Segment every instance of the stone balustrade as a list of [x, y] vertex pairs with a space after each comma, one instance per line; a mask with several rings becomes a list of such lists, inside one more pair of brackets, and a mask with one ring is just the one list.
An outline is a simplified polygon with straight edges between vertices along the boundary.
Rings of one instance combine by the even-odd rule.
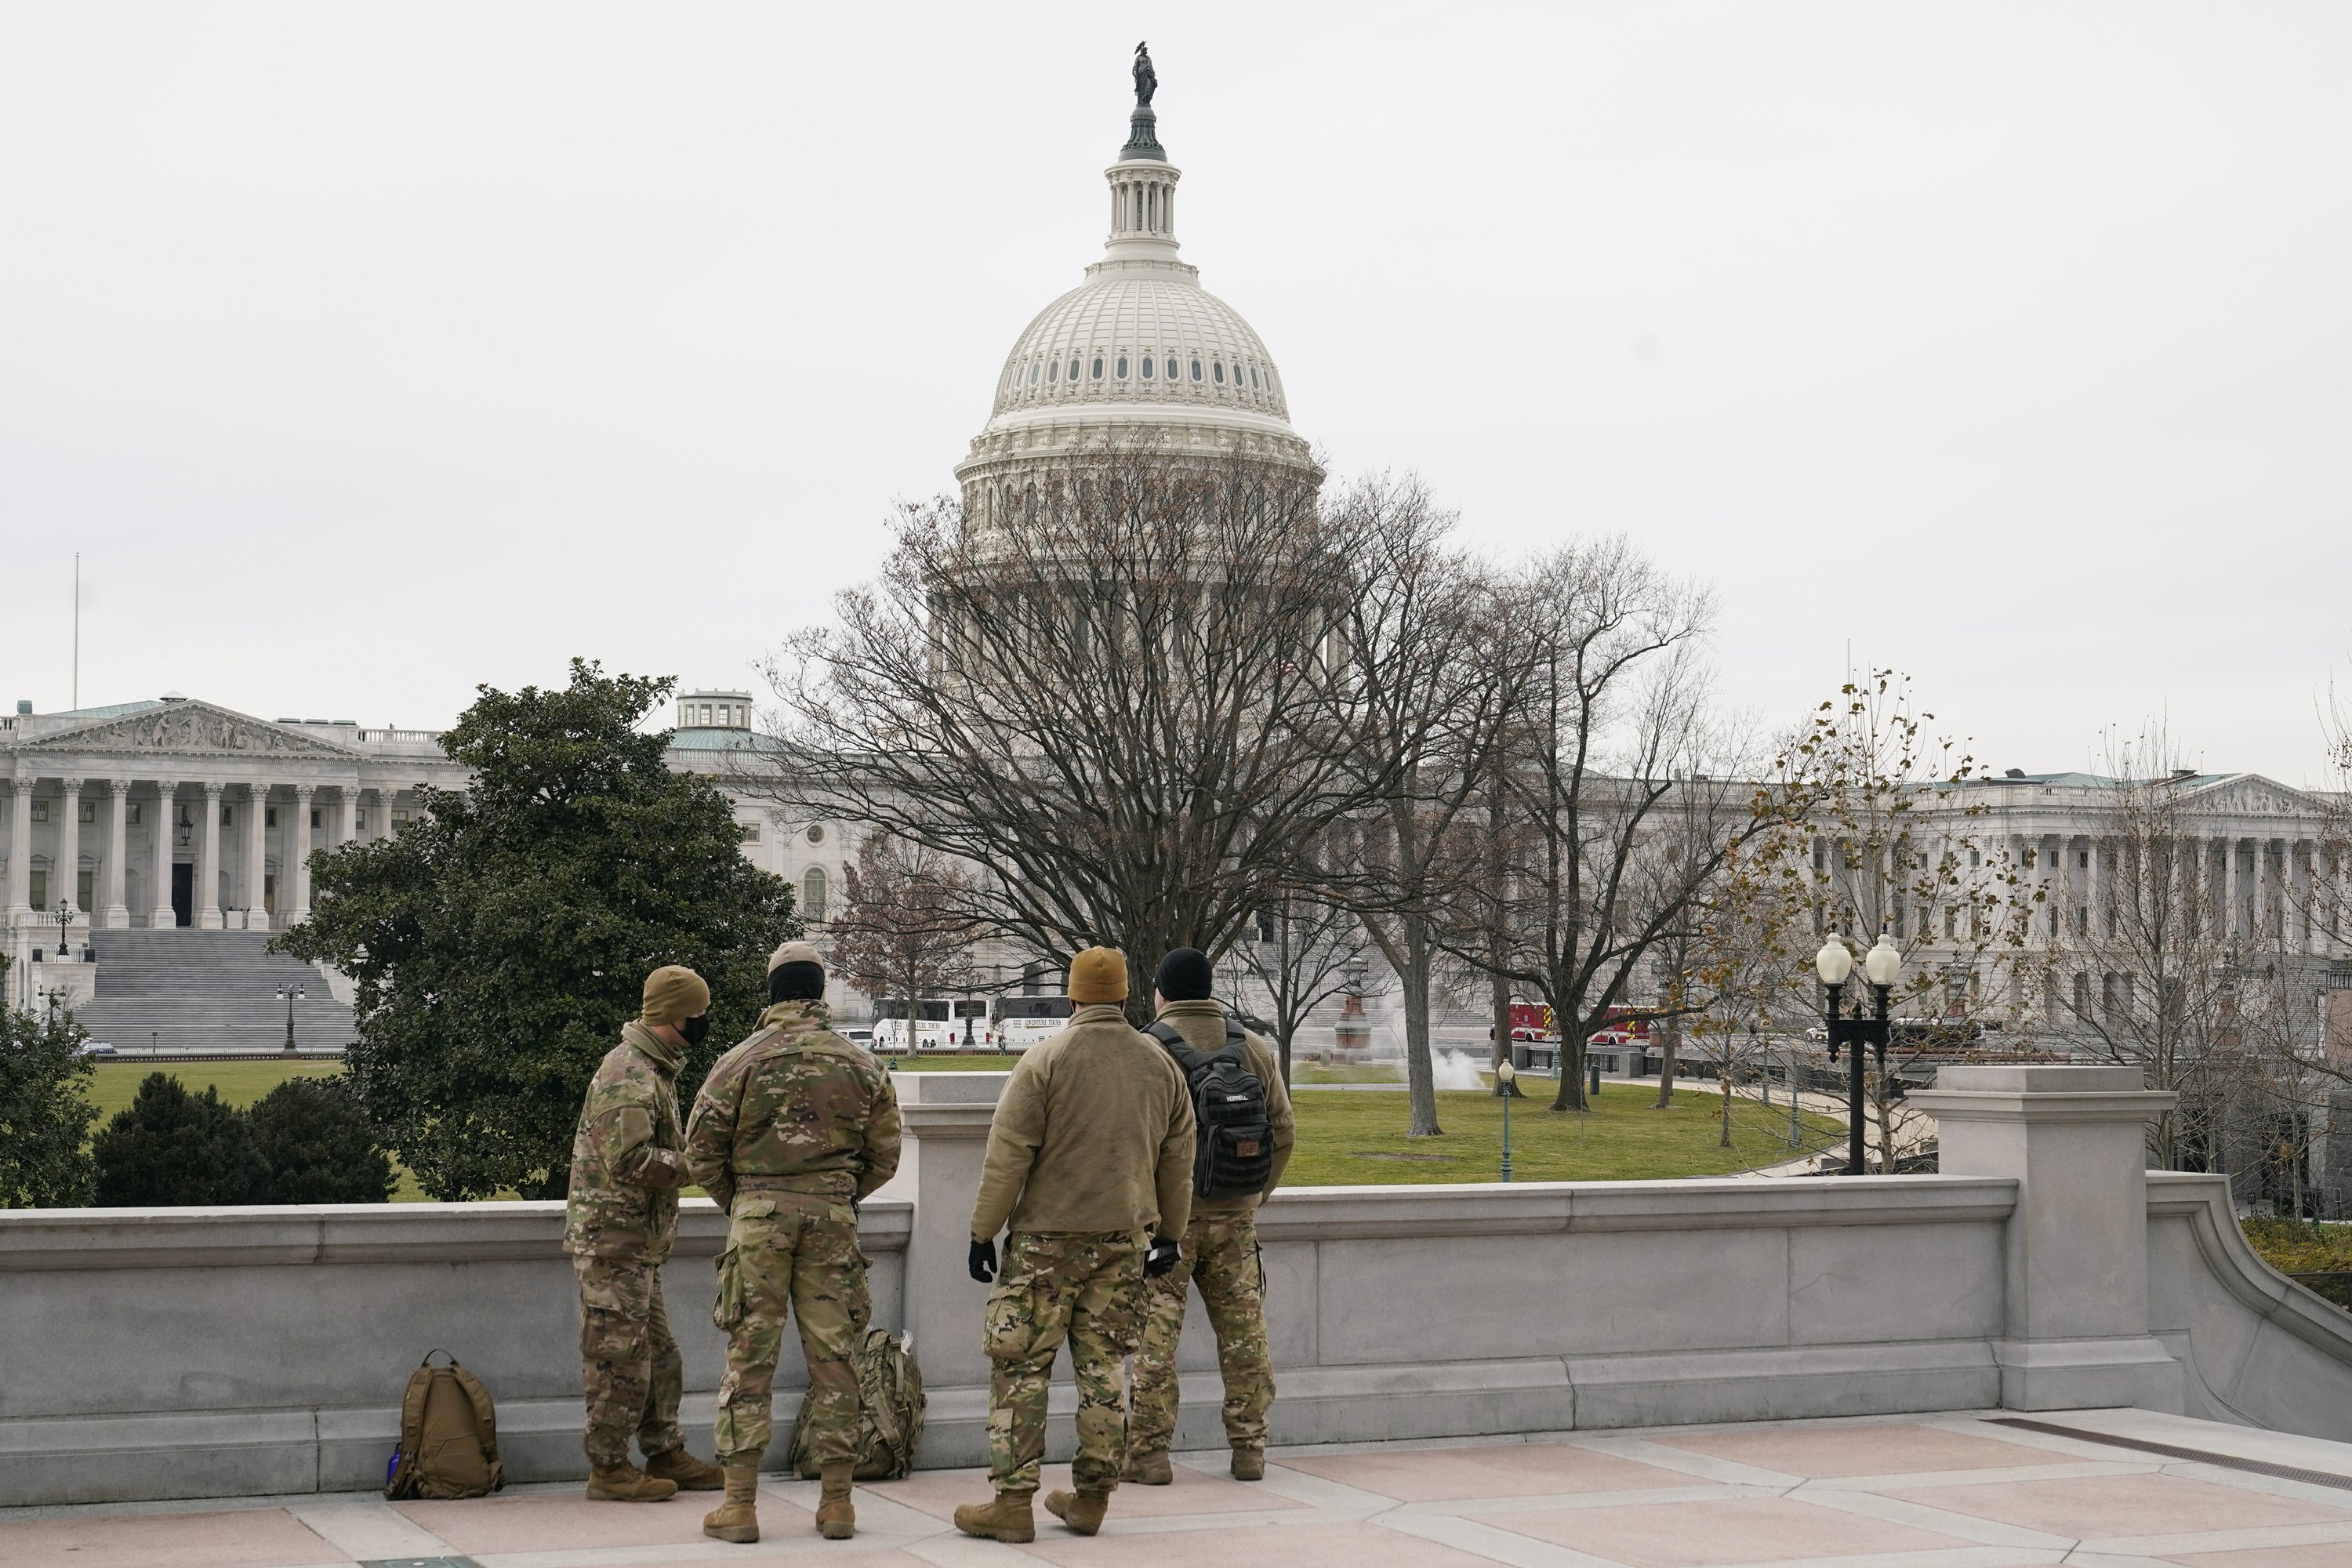
[[[1270, 1334], [1281, 1384], [1274, 1436], [1291, 1443], [1990, 1407], [2040, 1409], [2127, 1405], [2352, 1438], [2352, 1320], [2260, 1265], [2231, 1224], [2223, 1179], [2144, 1173], [2138, 1127], [2165, 1101], [2105, 1068], [1955, 1068], [1916, 1100], [1942, 1118], [1948, 1173], [1934, 1176], [1327, 1188], [1286, 1190], [1262, 1212]], [[499, 1400], [502, 1454], [519, 1480], [580, 1475], [576, 1302], [558, 1204], [482, 1204], [140, 1212], [0, 1212], [0, 1504], [336, 1490], [380, 1485], [405, 1377], [429, 1350], [447, 1349], [480, 1374]], [[986, 1289], [965, 1274], [966, 1222], [1000, 1074], [904, 1074], [908, 1165], [861, 1214], [879, 1324], [912, 1330], [930, 1394], [923, 1465], [981, 1463], [986, 1401], [979, 1323]], [[687, 1204], [667, 1295], [688, 1368], [688, 1427], [706, 1449], [721, 1346], [708, 1313], [723, 1216], [699, 1200]], [[1213, 1350], [1194, 1307], [1179, 1447], [1218, 1443]], [[779, 1384], [779, 1459], [802, 1379], [789, 1353]], [[1051, 1444], [1067, 1453], [1071, 1397], [1057, 1388]]]

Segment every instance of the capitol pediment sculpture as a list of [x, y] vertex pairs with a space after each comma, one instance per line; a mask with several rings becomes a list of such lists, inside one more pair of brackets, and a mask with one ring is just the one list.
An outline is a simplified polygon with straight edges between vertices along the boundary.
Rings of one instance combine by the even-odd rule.
[[2322, 813], [2321, 804], [2311, 795], [2259, 775], [2246, 773], [2197, 791], [2190, 797], [2200, 811], [2316, 817]]
[[201, 701], [183, 700], [130, 715], [103, 721], [40, 739], [26, 750], [37, 751], [158, 752], [190, 756], [349, 759], [358, 754], [351, 749]]

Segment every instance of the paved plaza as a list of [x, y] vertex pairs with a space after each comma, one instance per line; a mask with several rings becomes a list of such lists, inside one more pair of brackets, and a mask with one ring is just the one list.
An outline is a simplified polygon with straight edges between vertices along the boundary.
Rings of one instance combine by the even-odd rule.
[[1082, 1540], [1042, 1512], [1036, 1542], [1018, 1548], [963, 1539], [947, 1522], [954, 1504], [985, 1495], [979, 1472], [933, 1471], [858, 1490], [859, 1539], [829, 1544], [812, 1531], [815, 1485], [770, 1479], [761, 1502], [767, 1539], [754, 1547], [724, 1546], [698, 1533], [709, 1493], [654, 1505], [589, 1504], [572, 1485], [517, 1488], [490, 1500], [387, 1505], [371, 1495], [12, 1510], [0, 1514], [0, 1566], [18, 1568], [292, 1568], [355, 1563], [416, 1568], [636, 1568], [782, 1559], [831, 1568], [959, 1568], [1043, 1563], [1064, 1568], [1184, 1568], [1193, 1564], [1259, 1563], [1270, 1568], [1725, 1568], [1744, 1564], [1984, 1568], [2063, 1563], [2073, 1568], [2352, 1568], [2352, 1446], [2121, 1409], [2021, 1417], [1984, 1413], [1276, 1450], [1265, 1483], [1244, 1486], [1223, 1475], [1223, 1454], [1190, 1456], [1171, 1489], [1121, 1488], [1103, 1535]]

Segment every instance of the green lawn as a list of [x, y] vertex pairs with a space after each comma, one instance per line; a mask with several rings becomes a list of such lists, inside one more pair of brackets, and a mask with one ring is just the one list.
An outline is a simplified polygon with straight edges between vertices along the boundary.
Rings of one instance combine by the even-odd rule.
[[178, 1079], [192, 1093], [209, 1086], [216, 1087], [223, 1100], [239, 1106], [250, 1105], [288, 1077], [329, 1077], [342, 1072], [341, 1062], [287, 1062], [272, 1059], [228, 1061], [156, 1062], [100, 1061], [89, 1098], [100, 1113], [100, 1126], [131, 1103], [142, 1080], [158, 1069]]
[[[1766, 1109], [1745, 1098], [1736, 1103], [1733, 1148], [1718, 1147], [1718, 1096], [1703, 1089], [1683, 1088], [1667, 1111], [1650, 1110], [1654, 1085], [1609, 1083], [1592, 1112], [1556, 1114], [1544, 1110], [1554, 1087], [1549, 1079], [1529, 1079], [1512, 1110], [1514, 1174], [1518, 1181], [1655, 1179], [1729, 1173], [1787, 1160], [1785, 1108]], [[1402, 1092], [1339, 1090], [1297, 1094], [1299, 1142], [1285, 1179], [1289, 1185], [1330, 1185], [1482, 1182], [1499, 1178], [1502, 1103], [1485, 1092], [1444, 1091], [1437, 1095], [1443, 1137], [1408, 1139], [1409, 1097]], [[288, 1076], [323, 1076], [341, 1071], [340, 1064], [264, 1060], [162, 1064], [193, 1090], [213, 1084], [232, 1103], [249, 1104]], [[99, 1063], [91, 1099], [106, 1119], [130, 1102], [141, 1079], [158, 1066], [118, 1061]], [[913, 1071], [1003, 1071], [1010, 1059], [991, 1056], [921, 1058]], [[1814, 1148], [1835, 1142], [1838, 1123], [1807, 1114], [1807, 1142]], [[395, 1201], [420, 1201], [425, 1196], [405, 1166], [399, 1166]]]
[[[1552, 1113], [1545, 1109], [1554, 1087], [1547, 1080], [1530, 1080], [1510, 1111], [1516, 1181], [1656, 1179], [1726, 1173], [1778, 1163], [1803, 1153], [1786, 1145], [1786, 1108], [1767, 1110], [1749, 1099], [1736, 1101], [1732, 1148], [1719, 1148], [1719, 1095], [1680, 1089], [1668, 1110], [1652, 1110], [1654, 1085], [1607, 1083], [1590, 1113]], [[1443, 1137], [1409, 1139], [1409, 1098], [1401, 1092], [1302, 1092], [1294, 1096], [1299, 1140], [1284, 1179], [1286, 1184], [1319, 1185], [1494, 1181], [1499, 1179], [1504, 1105], [1488, 1092], [1443, 1090], [1436, 1097]], [[1831, 1141], [1840, 1124], [1810, 1114], [1805, 1117], [1807, 1142], [1814, 1148]]]

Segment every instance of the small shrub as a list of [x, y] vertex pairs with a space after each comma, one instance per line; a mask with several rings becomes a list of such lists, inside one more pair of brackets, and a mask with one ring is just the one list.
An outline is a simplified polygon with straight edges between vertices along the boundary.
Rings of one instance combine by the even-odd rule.
[[270, 1170], [255, 1140], [249, 1117], [222, 1101], [213, 1086], [192, 1095], [177, 1079], [159, 1071], [144, 1079], [132, 1103], [116, 1115], [94, 1140], [95, 1201], [99, 1205], [134, 1207], [234, 1205], [268, 1201]]
[[391, 1161], [373, 1142], [369, 1123], [348, 1083], [341, 1078], [297, 1078], [282, 1081], [252, 1107], [250, 1114], [254, 1137], [270, 1169], [267, 1201], [285, 1204], [388, 1203], [394, 1182]]

